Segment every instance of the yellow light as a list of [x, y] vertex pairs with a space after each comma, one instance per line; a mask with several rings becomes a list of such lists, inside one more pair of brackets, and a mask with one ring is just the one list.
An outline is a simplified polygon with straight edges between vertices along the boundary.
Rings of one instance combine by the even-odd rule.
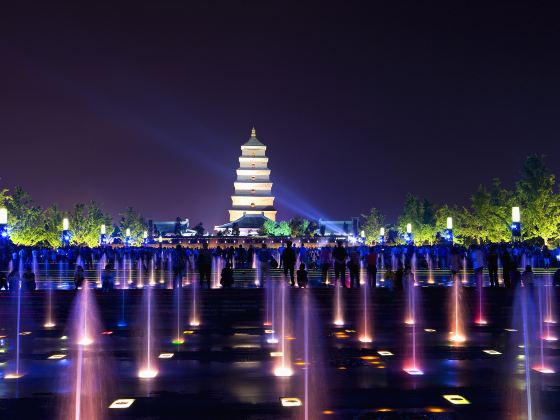
[[49, 355], [48, 359], [53, 360], [59, 360], [64, 358], [67, 356], [64, 354], [54, 354], [50, 356]]
[[375, 411], [379, 412], [390, 412], [394, 411], [390, 408], [380, 408]]
[[443, 395], [443, 399], [444, 398], [451, 403], [455, 405], [466, 405], [471, 403], [467, 400], [467, 399], [460, 395], [453, 394], [449, 394], [447, 395]]
[[371, 343], [373, 341], [371, 337], [367, 336], [364, 335], [359, 338], [359, 341], [363, 343]]
[[118, 399], [114, 401], [113, 401], [109, 407], [109, 408], [116, 409], [123, 409], [128, 408], [132, 405], [135, 400], [136, 399]]
[[376, 360], [379, 358], [375, 356], [361, 356], [360, 359], [369, 361], [370, 360]]
[[321, 413], [325, 415], [330, 415], [334, 414], [334, 411], [330, 410], [325, 410]]
[[44, 323], [44, 328], [51, 328], [55, 327], [55, 323], [51, 321]]
[[395, 354], [391, 353], [393, 352], [387, 351], [382, 350], [377, 352], [380, 356], [392, 356]]
[[434, 329], [427, 328], [423, 330], [426, 332], [431, 333], [436, 332], [436, 330]]
[[32, 333], [28, 331], [23, 331], [25, 332], [21, 332], [20, 335], [23, 336], [29, 335]]
[[186, 330], [182, 333], [189, 335], [194, 333], [194, 331], [190, 330]]
[[65, 340], [69, 337], [65, 336], [61, 336], [60, 338], [61, 340]]
[[302, 402], [299, 398], [293, 397], [281, 397], [280, 399], [282, 406], [287, 407], [297, 407], [302, 406]]
[[428, 407], [425, 409], [429, 412], [434, 413], [442, 413], [446, 411], [442, 408], [438, 407]]
[[270, 352], [270, 356], [273, 357], [281, 357], [283, 356], [283, 352]]
[[501, 355], [502, 353], [498, 351], [490, 349], [486, 349], [488, 350], [483, 350], [484, 353], [491, 355]]
[[174, 355], [174, 353], [161, 353], [158, 357], [158, 358], [163, 359], [169, 359], [173, 357]]
[[265, 334], [272, 334], [275, 332], [272, 330], [265, 330], [265, 332], [264, 330]]

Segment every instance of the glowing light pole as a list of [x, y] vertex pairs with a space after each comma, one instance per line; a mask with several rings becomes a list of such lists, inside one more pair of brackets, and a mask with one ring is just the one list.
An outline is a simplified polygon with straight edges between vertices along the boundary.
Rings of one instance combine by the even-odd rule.
[[104, 224], [102, 224], [100, 230], [100, 243], [102, 246], [107, 244], [108, 240], [107, 241], [106, 230], [106, 225]]
[[385, 240], [385, 231], [384, 227], [381, 227], [379, 233], [379, 242], [382, 246], [384, 244]]
[[512, 236], [512, 242], [520, 242], [521, 240], [521, 228], [520, 211], [520, 207], [512, 207], [512, 222], [511, 226]]
[[64, 247], [69, 246], [70, 242], [69, 222], [69, 218], [63, 218], [63, 229], [61, 238], [62, 246]]
[[0, 208], [0, 236], [1, 240], [7, 240], [9, 239], [8, 226], [8, 212], [6, 208]]
[[453, 233], [453, 221], [452, 217], [447, 217], [446, 229], [444, 233], [445, 240], [451, 244], [453, 244], [454, 240]]
[[130, 246], [131, 244], [131, 232], [130, 228], [126, 228], [125, 237], [125, 242], [126, 246]]
[[148, 233], [149, 232], [145, 231], [143, 233], [143, 242], [146, 246], [149, 243], [148, 238]]
[[412, 224], [410, 223], [409, 222], [406, 226], [406, 233], [404, 236], [405, 241], [408, 245], [412, 244], [413, 240], [412, 231]]

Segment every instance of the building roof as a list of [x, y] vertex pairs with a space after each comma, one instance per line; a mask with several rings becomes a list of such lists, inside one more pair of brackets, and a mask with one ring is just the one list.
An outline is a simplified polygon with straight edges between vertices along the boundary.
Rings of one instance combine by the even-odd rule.
[[236, 220], [216, 227], [216, 228], [223, 229], [232, 228], [234, 224], [237, 224], [237, 227], [241, 229], [260, 229], [266, 221], [270, 220], [270, 219], [261, 214], [247, 214]]
[[241, 146], [261, 146], [259, 147], [266, 146], [258, 140], [256, 136], [256, 131], [254, 127], [253, 127], [251, 131], [251, 136], [249, 140]]

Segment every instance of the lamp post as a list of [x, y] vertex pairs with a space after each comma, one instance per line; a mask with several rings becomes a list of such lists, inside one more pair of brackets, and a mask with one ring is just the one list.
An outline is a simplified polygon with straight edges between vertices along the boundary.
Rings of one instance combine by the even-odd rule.
[[385, 228], [383, 227], [381, 227], [379, 233], [379, 241], [381, 245], [383, 245], [385, 241]]
[[521, 240], [521, 224], [520, 211], [520, 207], [512, 207], [512, 222], [511, 226], [512, 236], [512, 242], [520, 242]]
[[410, 223], [409, 222], [406, 226], [406, 232], [405, 237], [404, 237], [407, 244], [409, 245], [413, 242], [412, 229], [412, 224]]
[[125, 242], [126, 246], [130, 246], [131, 244], [131, 233], [130, 228], [126, 228], [125, 235]]
[[444, 236], [447, 242], [449, 242], [452, 246], [454, 241], [453, 232], [453, 221], [452, 217], [447, 217], [446, 230], [445, 228]]
[[69, 218], [63, 218], [63, 226], [61, 240], [62, 246], [65, 247], [69, 246], [70, 242], [69, 222]]
[[9, 239], [8, 226], [8, 212], [6, 208], [0, 208], [0, 237], [2, 241], [7, 240]]
[[102, 246], [107, 244], [106, 228], [106, 224], [102, 224], [100, 230], [100, 243]]
[[147, 245], [149, 241], [148, 240], [148, 233], [149, 232], [145, 231], [143, 233], [143, 241], [144, 245]]

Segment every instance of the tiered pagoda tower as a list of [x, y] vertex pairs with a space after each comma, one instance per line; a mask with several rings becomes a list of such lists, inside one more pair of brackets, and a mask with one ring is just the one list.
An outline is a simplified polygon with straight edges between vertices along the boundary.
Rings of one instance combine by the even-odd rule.
[[237, 178], [234, 184], [235, 192], [232, 196], [232, 209], [229, 210], [230, 222], [236, 222], [244, 216], [262, 216], [275, 221], [277, 212], [274, 206], [274, 197], [271, 192], [272, 184], [270, 181], [270, 169], [268, 169], [268, 159], [266, 156], [266, 146], [257, 139], [254, 126], [251, 131], [251, 135], [249, 140], [241, 146], [242, 153], [239, 159], [240, 166], [237, 170]]

